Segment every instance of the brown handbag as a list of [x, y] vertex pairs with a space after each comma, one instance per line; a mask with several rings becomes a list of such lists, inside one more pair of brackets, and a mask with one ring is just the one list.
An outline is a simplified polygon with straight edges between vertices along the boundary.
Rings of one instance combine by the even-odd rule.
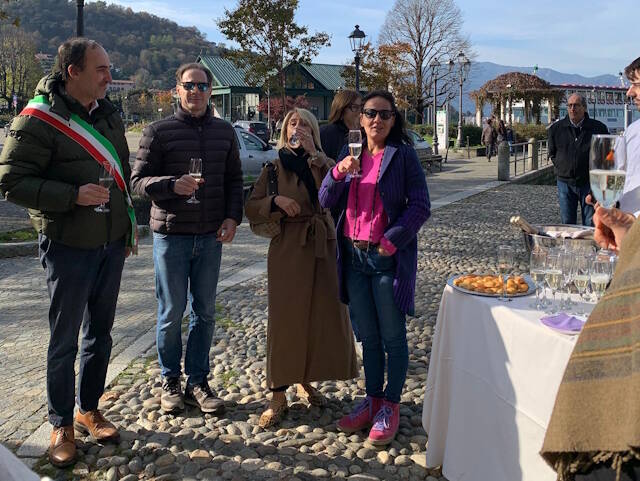
[[[270, 220], [268, 221], [250, 222], [250, 228], [253, 233], [259, 236], [271, 239], [280, 234], [281, 230], [280, 221], [274, 221]], [[275, 165], [271, 162], [266, 162], [263, 167], [263, 169], [267, 169], [268, 178], [267, 193], [268, 196], [278, 195], [278, 188], [277, 173], [275, 170]], [[250, 199], [251, 192], [248, 197]]]

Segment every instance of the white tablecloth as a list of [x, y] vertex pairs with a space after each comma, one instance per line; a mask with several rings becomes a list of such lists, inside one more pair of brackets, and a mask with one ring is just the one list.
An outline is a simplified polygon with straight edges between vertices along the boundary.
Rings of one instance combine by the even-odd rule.
[[555, 475], [539, 455], [560, 382], [577, 337], [557, 333], [542, 324], [539, 319], [543, 314], [529, 308], [532, 297], [521, 297], [505, 304], [493, 298], [463, 294], [446, 285], [441, 301], [432, 349], [423, 409], [423, 425], [428, 435], [427, 466], [442, 466], [444, 475], [451, 481], [555, 481]]

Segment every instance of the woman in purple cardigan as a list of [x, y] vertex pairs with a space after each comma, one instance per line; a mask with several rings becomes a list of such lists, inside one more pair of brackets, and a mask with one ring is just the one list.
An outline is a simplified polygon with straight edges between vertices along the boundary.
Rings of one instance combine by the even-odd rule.
[[[399, 404], [408, 366], [408, 352], [405, 314], [413, 315], [417, 260], [417, 233], [430, 214], [430, 203], [424, 174], [391, 94], [385, 91], [373, 91], [364, 98], [360, 121], [365, 139], [363, 143], [362, 161], [343, 150], [338, 163], [326, 176], [319, 191], [320, 202], [323, 207], [336, 208], [340, 211], [336, 230], [338, 234], [338, 270], [341, 300], [349, 305], [352, 321], [362, 343], [367, 396], [352, 412], [339, 421], [338, 428], [344, 432], [354, 432], [371, 426], [369, 441], [375, 445], [384, 445], [393, 441], [399, 425]], [[384, 387], [385, 359], [387, 367], [387, 383]]]

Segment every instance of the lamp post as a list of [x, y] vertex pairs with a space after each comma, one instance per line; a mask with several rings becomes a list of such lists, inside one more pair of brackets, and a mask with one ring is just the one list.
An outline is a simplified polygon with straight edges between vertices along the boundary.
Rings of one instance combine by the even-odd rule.
[[[624, 129], [626, 130], [630, 123], [630, 115], [628, 98], [625, 92], [623, 95], [624, 115]], [[626, 84], [624, 80], [624, 76], [621, 70], [618, 75], [619, 75], [621, 86], [626, 89], [627, 88]]]
[[437, 58], [434, 58], [429, 65], [432, 70], [434, 90], [433, 95], [433, 150], [434, 154], [438, 155], [438, 145], [437, 122], [437, 91], [438, 69], [441, 65]]
[[366, 37], [365, 33], [359, 29], [359, 25], [355, 25], [355, 29], [348, 37], [350, 41], [351, 48], [355, 55], [355, 89], [358, 93], [360, 90], [359, 74], [360, 58], [360, 53]]
[[84, 0], [76, 0], [77, 9], [76, 36], [81, 38], [84, 34], [83, 14]]
[[463, 140], [462, 134], [463, 116], [462, 112], [463, 106], [462, 107], [463, 91], [463, 84], [469, 72], [470, 67], [470, 63], [471, 63], [465, 55], [463, 51], [460, 51], [457, 58], [457, 62], [459, 70], [459, 115], [458, 130], [456, 142], [456, 147], [461, 148]]
[[593, 112], [593, 117], [595, 120], [596, 114], [596, 109], [597, 99], [596, 90], [594, 86], [592, 89], [593, 99], [594, 99]]
[[509, 93], [508, 101], [509, 105], [508, 110], [508, 122], [511, 127], [512, 123], [512, 84], [507, 84], [506, 87], [508, 89]]

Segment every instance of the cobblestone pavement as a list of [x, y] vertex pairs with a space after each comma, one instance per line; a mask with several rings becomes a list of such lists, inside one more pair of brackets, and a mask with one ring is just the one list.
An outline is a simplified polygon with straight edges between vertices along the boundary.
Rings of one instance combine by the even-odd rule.
[[[47, 314], [49, 305], [43, 269], [35, 256], [0, 259], [0, 371], [0, 441], [12, 449], [17, 448], [46, 418], [46, 398], [45, 383], [46, 349], [49, 337]], [[156, 309], [151, 237], [142, 238], [139, 255], [126, 259], [113, 334], [113, 346], [112, 359], [155, 325]], [[247, 225], [240, 225], [234, 244], [224, 247], [220, 279], [224, 281], [242, 269], [251, 265], [266, 255], [267, 241], [251, 234]]]
[[87, 438], [79, 438], [80, 462], [72, 469], [61, 471], [52, 468], [43, 458], [34, 468], [56, 479], [104, 479], [112, 481], [195, 479], [202, 480], [231, 480], [278, 479], [303, 480], [330, 477], [355, 481], [391, 479], [441, 481], [439, 472], [424, 469], [426, 436], [421, 424], [421, 413], [433, 331], [443, 286], [450, 274], [494, 269], [496, 247], [501, 244], [512, 244], [518, 254], [515, 271], [526, 271], [527, 261], [521, 236], [508, 225], [509, 216], [517, 213], [535, 223], [558, 222], [559, 214], [556, 204], [543, 201], [555, 197], [555, 186], [504, 185], [437, 210], [420, 233], [416, 316], [409, 319], [407, 326], [410, 358], [407, 382], [402, 398], [400, 431], [395, 441], [385, 449], [368, 445], [364, 432], [348, 436], [336, 431], [336, 422], [343, 413], [347, 413], [364, 393], [363, 379], [348, 382], [322, 383], [320, 388], [329, 401], [327, 408], [312, 407], [291, 397], [290, 410], [281, 425], [272, 430], [262, 430], [257, 425], [257, 419], [266, 402], [264, 362], [266, 339], [266, 280], [263, 276], [228, 289], [219, 295], [220, 310], [214, 346], [211, 351], [212, 371], [210, 381], [213, 388], [225, 401], [227, 412], [219, 417], [201, 414], [195, 408], [178, 415], [166, 415], [159, 410], [161, 378], [153, 349], [130, 366], [111, 386], [101, 405], [107, 416], [123, 428], [121, 444], [102, 446]]

